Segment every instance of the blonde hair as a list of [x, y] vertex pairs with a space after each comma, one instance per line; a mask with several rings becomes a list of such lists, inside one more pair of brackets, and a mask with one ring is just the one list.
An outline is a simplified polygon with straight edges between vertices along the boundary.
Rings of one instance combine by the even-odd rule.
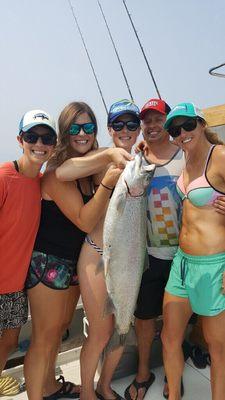
[[[70, 158], [74, 156], [74, 151], [70, 145], [69, 134], [68, 132], [71, 124], [75, 122], [77, 117], [84, 113], [87, 113], [93, 123], [95, 123], [97, 128], [97, 121], [94, 113], [92, 109], [86, 103], [82, 102], [72, 102], [66, 106], [62, 111], [59, 117], [58, 122], [58, 140], [54, 152], [52, 156], [49, 160], [47, 164], [47, 169], [54, 169], [61, 165], [65, 161]], [[91, 149], [98, 149], [98, 143], [96, 138], [97, 132], [96, 128], [95, 136], [95, 140]]]
[[205, 127], [204, 133], [207, 140], [212, 144], [217, 144], [224, 145], [224, 142], [219, 138], [218, 134], [212, 131], [209, 127]]

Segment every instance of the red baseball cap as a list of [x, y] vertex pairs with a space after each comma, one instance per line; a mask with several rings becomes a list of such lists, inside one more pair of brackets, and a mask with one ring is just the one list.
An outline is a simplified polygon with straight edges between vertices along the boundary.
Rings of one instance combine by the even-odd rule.
[[140, 118], [143, 119], [146, 112], [150, 110], [154, 110], [164, 115], [166, 115], [170, 112], [171, 108], [169, 106], [164, 100], [160, 99], [150, 99], [142, 108], [140, 114]]

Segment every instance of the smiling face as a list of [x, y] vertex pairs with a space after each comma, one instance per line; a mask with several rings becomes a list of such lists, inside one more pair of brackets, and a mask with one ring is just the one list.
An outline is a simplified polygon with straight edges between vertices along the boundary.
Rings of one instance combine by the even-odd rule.
[[[24, 156], [30, 164], [31, 163], [40, 166], [48, 160], [52, 154], [54, 150], [55, 144], [47, 145], [43, 144], [41, 138], [42, 137], [39, 137], [36, 143], [30, 143], [24, 140], [23, 137], [23, 133], [19, 136], [17, 136], [17, 139], [20, 145], [20, 146], [23, 150]], [[36, 134], [40, 136], [51, 135], [55, 137], [56, 139], [56, 136], [51, 129], [43, 125], [33, 126], [28, 132], [33, 133], [35, 137]]]
[[[69, 142], [72, 149], [75, 153], [76, 154], [81, 155], [85, 154], [90, 150], [92, 149], [95, 141], [95, 133], [87, 134], [84, 131], [81, 126], [80, 132], [76, 135], [70, 135], [69, 138]], [[72, 122], [75, 124], [80, 124], [93, 123], [93, 122], [90, 117], [86, 112], [85, 112], [76, 117], [76, 119]]]
[[[203, 121], [196, 119], [184, 117], [177, 117], [172, 121], [171, 128], [180, 126], [180, 135], [175, 138], [174, 139], [174, 140], [178, 146], [182, 148], [184, 150], [194, 148], [196, 144], [198, 144], [200, 140], [205, 139], [204, 131], [205, 129], [205, 125], [204, 121]], [[191, 129], [192, 127], [192, 123], [193, 125], [193, 129]]]
[[164, 140], [164, 138], [168, 136], [167, 132], [164, 129], [164, 124], [166, 120], [166, 115], [154, 110], [148, 110], [144, 115], [144, 117], [142, 121], [142, 130], [144, 138], [148, 144], [150, 144], [154, 142], [159, 142], [163, 140]]
[[[126, 151], [130, 153], [132, 149], [132, 148], [135, 143], [140, 132], [140, 127], [138, 126], [136, 130], [132, 131], [128, 129], [126, 125], [119, 131], [114, 130], [112, 126], [108, 126], [109, 133], [112, 138], [115, 147], [117, 147], [125, 149]], [[137, 119], [134, 115], [127, 113], [129, 114], [124, 114], [115, 119], [113, 122], [126, 122], [131, 121], [136, 123]]]

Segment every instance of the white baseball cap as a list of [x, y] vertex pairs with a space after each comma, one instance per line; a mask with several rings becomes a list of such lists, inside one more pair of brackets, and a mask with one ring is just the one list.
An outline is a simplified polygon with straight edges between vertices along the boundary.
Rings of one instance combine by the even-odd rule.
[[22, 118], [19, 125], [19, 134], [21, 134], [21, 132], [26, 132], [30, 129], [35, 126], [42, 125], [46, 126], [53, 130], [53, 131], [56, 135], [56, 125], [54, 119], [46, 112], [42, 110], [32, 110], [27, 112], [26, 112]]

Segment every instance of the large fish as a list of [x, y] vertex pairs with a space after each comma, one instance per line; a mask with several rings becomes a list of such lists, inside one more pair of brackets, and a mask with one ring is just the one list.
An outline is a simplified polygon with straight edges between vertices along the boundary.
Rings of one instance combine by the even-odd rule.
[[141, 153], [135, 156], [134, 160], [128, 162], [116, 186], [109, 204], [104, 224], [103, 235], [103, 258], [107, 290], [109, 298], [106, 307], [106, 311], [114, 313], [115, 319], [115, 333], [120, 336], [120, 344], [124, 341], [129, 329], [131, 321], [135, 308], [138, 294], [145, 261], [146, 249], [146, 234], [147, 228], [146, 205], [146, 189], [154, 173], [155, 165], [149, 165], [143, 157]]

